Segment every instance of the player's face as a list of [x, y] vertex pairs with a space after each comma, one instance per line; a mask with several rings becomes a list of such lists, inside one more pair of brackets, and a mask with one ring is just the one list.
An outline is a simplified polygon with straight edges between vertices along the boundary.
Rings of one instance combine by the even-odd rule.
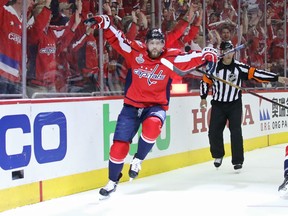
[[[226, 64], [230, 64], [231, 63], [234, 56], [234, 52], [232, 52], [228, 54], [227, 53], [224, 57], [223, 55], [223, 63]], [[231, 50], [232, 49], [225, 49], [227, 50], [223, 50], [222, 53], [223, 54]]]
[[161, 54], [164, 46], [164, 42], [163, 40], [155, 39], [151, 39], [153, 40], [148, 40], [147, 45], [148, 53], [150, 58], [158, 58]]

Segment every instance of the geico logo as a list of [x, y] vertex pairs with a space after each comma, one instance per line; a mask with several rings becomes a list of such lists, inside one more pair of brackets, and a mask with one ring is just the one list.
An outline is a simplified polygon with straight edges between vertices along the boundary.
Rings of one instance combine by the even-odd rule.
[[22, 43], [21, 42], [21, 36], [18, 35], [14, 33], [9, 33], [8, 38], [13, 41], [14, 41], [18, 44]]
[[[9, 170], [17, 168], [24, 167], [28, 166], [32, 156], [32, 147], [36, 161], [40, 164], [49, 163], [59, 161], [64, 159], [67, 151], [67, 123], [65, 115], [61, 112], [44, 112], [38, 114], [35, 118], [33, 124], [30, 121], [28, 116], [24, 114], [14, 115], [9, 115], [5, 116], [0, 119], [0, 167], [4, 170]], [[27, 145], [27, 141], [21, 144], [21, 136], [19, 133], [15, 133], [15, 129], [21, 129], [21, 133], [23, 133], [23, 137], [31, 134], [33, 143]], [[53, 137], [49, 137], [49, 140], [43, 140], [42, 136], [45, 131], [44, 126], [47, 130], [47, 127], [53, 128], [56, 133], [51, 133]], [[55, 138], [59, 140], [59, 145], [55, 148], [48, 148], [43, 147], [43, 143], [49, 142]], [[16, 145], [14, 146], [7, 146], [8, 143], [6, 143], [7, 136], [9, 136], [11, 142], [11, 137], [13, 137], [13, 143], [9, 142], [9, 145]], [[12, 149], [17, 145], [17, 151], [7, 151], [7, 149]], [[19, 151], [19, 144], [21, 148]]]

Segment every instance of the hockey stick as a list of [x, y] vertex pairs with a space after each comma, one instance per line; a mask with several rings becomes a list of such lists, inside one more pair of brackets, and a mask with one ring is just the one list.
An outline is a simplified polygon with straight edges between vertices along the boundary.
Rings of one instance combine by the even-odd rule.
[[219, 21], [217, 22], [211, 23], [208, 25], [209, 27], [217, 25], [219, 25], [226, 22], [226, 20], [221, 20], [223, 21]]
[[[205, 65], [207, 63], [205, 62], [199, 65], [185, 71], [183, 71], [173, 65], [171, 62], [164, 58], [161, 58], [160, 62], [171, 70], [175, 72], [180, 76], [182, 77], [188, 74], [195, 72], [195, 70], [196, 70], [201, 67]], [[198, 74], [197, 76], [199, 76]]]
[[[209, 77], [222, 82], [231, 86], [235, 88], [244, 92], [246, 92], [262, 99], [277, 105], [282, 107], [288, 109], [288, 106], [286, 106], [270, 99], [258, 94], [254, 92], [239, 86], [235, 84], [225, 80], [213, 75], [214, 74], [209, 74], [202, 70], [197, 67], [194, 68], [196, 68], [195, 70], [203, 75], [205, 75], [209, 76]], [[171, 70], [177, 73], [178, 74], [183, 74], [184, 71], [181, 70], [175, 66], [169, 61], [166, 59], [162, 58], [160, 62]]]
[[248, 43], [244, 43], [246, 44], [242, 44], [230, 50], [229, 50], [226, 52], [218, 56], [218, 58], [221, 58], [230, 53], [238, 51], [247, 46]]
[[[201, 76], [197, 73], [195, 73], [195, 69], [196, 70], [206, 65], [206, 62], [203, 63], [199, 65], [185, 71], [183, 71], [174, 66], [171, 62], [164, 58], [163, 57], [160, 61], [167, 67], [171, 70], [175, 72], [180, 76], [182, 77], [188, 74], [193, 73], [193, 75], [197, 76]], [[246, 44], [242, 44], [222, 54], [217, 57], [220, 58], [221, 58], [226, 55], [230, 53], [238, 51], [246, 46], [249, 43], [244, 43]], [[202, 74], [201, 75], [202, 77]]]

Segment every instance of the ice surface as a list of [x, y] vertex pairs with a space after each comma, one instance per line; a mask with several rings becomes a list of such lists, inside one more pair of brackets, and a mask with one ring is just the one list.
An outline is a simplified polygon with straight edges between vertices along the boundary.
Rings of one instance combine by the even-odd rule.
[[[283, 171], [285, 151], [285, 145], [278, 145], [260, 149], [245, 153], [245, 161], [242, 169], [240, 173], [235, 172], [231, 163], [231, 157], [224, 158], [221, 168], [216, 169], [211, 161], [148, 177], [136, 179], [131, 182], [125, 182], [119, 184], [116, 192], [112, 194], [111, 198], [103, 201], [99, 201], [98, 189], [69, 196], [55, 199], [2, 212], [0, 216], [34, 215], [49, 216], [89, 216], [93, 215], [102, 216], [136, 216], [173, 215], [182, 216], [187, 215], [196, 216], [221, 216], [230, 215], [237, 216], [268, 216], [288, 215], [288, 199], [281, 198], [278, 192], [278, 186], [283, 182]], [[143, 163], [143, 169], [149, 169], [145, 165], [145, 160]]]

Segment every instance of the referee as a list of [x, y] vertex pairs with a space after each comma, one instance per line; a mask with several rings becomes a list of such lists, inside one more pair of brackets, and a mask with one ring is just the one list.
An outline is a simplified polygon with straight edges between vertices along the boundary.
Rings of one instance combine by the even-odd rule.
[[[220, 167], [225, 154], [223, 136], [223, 132], [227, 122], [229, 126], [231, 143], [232, 163], [235, 170], [241, 169], [244, 161], [244, 155], [242, 131], [241, 125], [242, 113], [242, 92], [238, 89], [222, 82], [211, 78], [205, 75], [204, 75], [200, 83], [201, 108], [206, 108], [207, 104], [206, 98], [209, 91], [209, 87], [212, 87], [211, 114], [208, 135], [209, 139], [211, 156], [215, 159], [214, 164], [216, 168]], [[218, 60], [217, 65], [213, 74], [215, 76], [241, 87], [243, 80], [253, 79], [259, 82], [271, 82], [278, 81], [283, 83], [287, 82], [287, 78], [283, 77], [278, 77], [278, 75], [274, 73], [256, 69], [256, 68], [249, 66], [234, 59], [234, 52], [231, 53]], [[230, 40], [220, 43], [220, 50], [222, 54], [234, 48]]]

